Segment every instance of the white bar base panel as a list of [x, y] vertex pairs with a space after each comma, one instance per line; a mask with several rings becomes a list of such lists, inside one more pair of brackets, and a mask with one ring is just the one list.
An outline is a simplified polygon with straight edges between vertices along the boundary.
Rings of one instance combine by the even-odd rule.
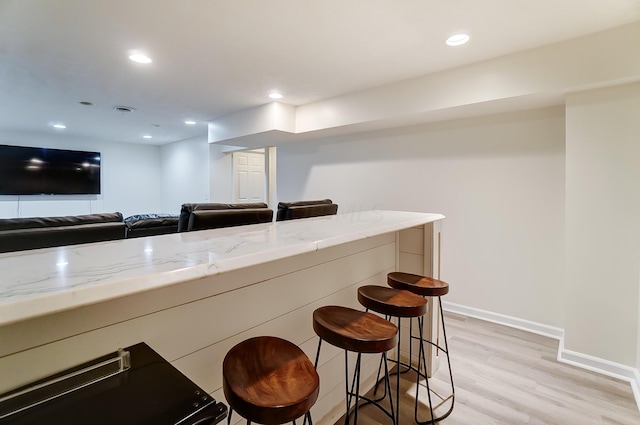
[[445, 311], [486, 321], [522, 330], [559, 340], [557, 361], [568, 364], [630, 383], [631, 388], [639, 411], [640, 411], [640, 371], [636, 368], [565, 349], [564, 344], [564, 329], [550, 326], [514, 317], [449, 302], [443, 301], [443, 307]]

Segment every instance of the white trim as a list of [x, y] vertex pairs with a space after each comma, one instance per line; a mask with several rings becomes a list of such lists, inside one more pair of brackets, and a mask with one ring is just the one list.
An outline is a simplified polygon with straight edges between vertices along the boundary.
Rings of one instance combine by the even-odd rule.
[[559, 362], [568, 364], [630, 383], [631, 388], [639, 411], [640, 411], [640, 371], [636, 368], [613, 362], [603, 359], [573, 351], [564, 349], [564, 340], [560, 340], [557, 359]]
[[487, 321], [530, 332], [536, 334], [549, 337], [558, 340], [564, 339], [564, 330], [560, 328], [550, 326], [514, 317], [475, 308], [443, 301], [442, 304], [444, 310], [450, 312]]
[[443, 301], [443, 310], [450, 312], [526, 331], [559, 340], [557, 359], [559, 362], [571, 365], [630, 383], [631, 388], [639, 411], [640, 411], [640, 371], [636, 368], [565, 349], [564, 344], [564, 329], [550, 326], [514, 317], [466, 306]]

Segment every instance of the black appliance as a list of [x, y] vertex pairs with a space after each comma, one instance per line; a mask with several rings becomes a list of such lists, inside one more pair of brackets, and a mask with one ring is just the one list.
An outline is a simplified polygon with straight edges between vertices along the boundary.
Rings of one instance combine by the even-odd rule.
[[227, 416], [227, 407], [214, 399], [143, 342], [80, 365], [0, 396], [0, 425], [56, 424], [129, 425], [207, 425], [220, 423]]
[[0, 145], [0, 195], [19, 195], [52, 194], [74, 195], [81, 194], [100, 194], [101, 158], [100, 153], [70, 150]]

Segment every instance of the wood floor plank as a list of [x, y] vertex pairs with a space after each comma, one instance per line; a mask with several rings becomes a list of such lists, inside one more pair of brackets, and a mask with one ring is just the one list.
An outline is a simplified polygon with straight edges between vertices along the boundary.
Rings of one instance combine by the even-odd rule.
[[[456, 392], [455, 406], [451, 415], [440, 423], [446, 425], [612, 425], [640, 425], [640, 414], [629, 383], [565, 364], [557, 362], [558, 340], [464, 316], [447, 313], [446, 319]], [[412, 424], [416, 391], [414, 372], [401, 374], [401, 412], [400, 425]], [[392, 423], [374, 408], [367, 406], [360, 410], [359, 425], [384, 425]], [[449, 383], [447, 368], [442, 366], [430, 383], [435, 390], [446, 396]], [[425, 388], [420, 388], [420, 419], [428, 420], [428, 405]], [[436, 412], [445, 412], [450, 404], [444, 403]], [[345, 423], [343, 417], [336, 424]]]

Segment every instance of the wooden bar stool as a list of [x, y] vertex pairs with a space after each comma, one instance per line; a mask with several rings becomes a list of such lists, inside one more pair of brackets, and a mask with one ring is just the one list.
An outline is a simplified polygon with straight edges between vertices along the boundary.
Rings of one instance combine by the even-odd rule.
[[[443, 346], [436, 342], [424, 339], [424, 317], [418, 318], [419, 332], [419, 336], [415, 337], [411, 334], [411, 338], [419, 340], [419, 353], [415, 408], [414, 413], [416, 422], [422, 424], [431, 422], [433, 424], [449, 416], [453, 409], [455, 400], [455, 391], [447, 341], [444, 317], [441, 300], [441, 296], [446, 295], [449, 291], [449, 286], [446, 282], [429, 277], [414, 274], [399, 272], [392, 272], [387, 275], [389, 287], [409, 291], [424, 297], [437, 297], [438, 301], [439, 313], [442, 326], [443, 336]], [[451, 406], [445, 413], [438, 417], [434, 417], [434, 412], [429, 384], [429, 379], [426, 372], [426, 361], [424, 375], [421, 371], [421, 359], [425, 359], [424, 352], [424, 342], [429, 344], [446, 355], [451, 387], [451, 395], [444, 399], [451, 398]], [[420, 421], [418, 418], [418, 399], [420, 380], [421, 375], [425, 378], [430, 410], [431, 419], [427, 421]]]
[[[365, 400], [365, 404], [373, 404], [391, 419], [393, 424], [397, 425], [386, 359], [386, 352], [395, 347], [397, 341], [398, 329], [394, 324], [374, 314], [340, 306], [325, 306], [315, 310], [313, 314], [313, 329], [320, 338], [315, 363], [317, 369], [321, 346], [323, 340], [336, 347], [344, 349], [345, 355], [345, 387], [346, 405], [345, 424], [349, 424], [350, 418], [351, 401], [355, 397], [354, 410], [354, 424], [357, 425], [359, 404], [359, 400]], [[385, 367], [385, 380], [389, 395], [390, 410], [385, 409], [379, 402], [383, 400], [370, 399], [360, 394], [360, 379], [361, 357], [363, 353], [378, 353], [382, 354]], [[349, 387], [348, 351], [358, 353], [351, 387]]]
[[[399, 410], [400, 383], [401, 363], [408, 368], [412, 368], [410, 359], [408, 364], [403, 364], [400, 359], [401, 331], [401, 318], [416, 318], [424, 316], [426, 312], [427, 300], [423, 297], [408, 291], [387, 287], [372, 285], [367, 285], [358, 288], [358, 301], [367, 309], [385, 315], [388, 320], [391, 316], [397, 318], [398, 335], [397, 348], [396, 373], [397, 377], [396, 384], [396, 422], [399, 423]], [[379, 368], [378, 377], [380, 372]]]
[[231, 424], [231, 417], [234, 410], [246, 419], [248, 425], [254, 422], [267, 425], [278, 425], [290, 422], [295, 423], [295, 419], [302, 416], [311, 423], [310, 409], [316, 401], [319, 393], [319, 377], [311, 361], [298, 346], [281, 338], [266, 336], [260, 336], [243, 341], [232, 348], [225, 357], [223, 363], [223, 390], [229, 406], [228, 424]]

